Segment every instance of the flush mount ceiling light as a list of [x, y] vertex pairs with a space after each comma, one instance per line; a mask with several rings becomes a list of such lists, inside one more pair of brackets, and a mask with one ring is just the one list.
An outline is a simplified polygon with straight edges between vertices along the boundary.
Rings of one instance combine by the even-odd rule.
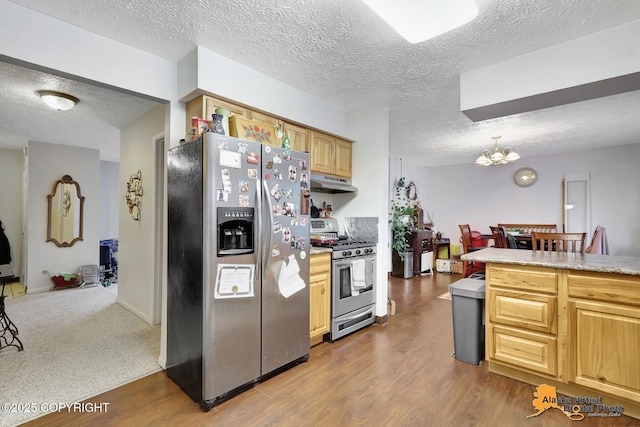
[[361, 0], [410, 43], [418, 43], [437, 36], [454, 29], [474, 19], [478, 13], [478, 8], [473, 0]]
[[476, 160], [475, 163], [480, 165], [487, 166], [491, 165], [496, 166], [508, 163], [517, 160], [521, 157], [509, 147], [505, 147], [503, 150], [498, 147], [498, 140], [501, 136], [495, 136], [491, 138], [494, 139], [495, 145], [492, 151], [488, 150], [484, 150], [481, 154]]
[[56, 91], [42, 90], [36, 92], [47, 105], [52, 108], [57, 110], [64, 111], [68, 110], [74, 107], [79, 101], [76, 97]]

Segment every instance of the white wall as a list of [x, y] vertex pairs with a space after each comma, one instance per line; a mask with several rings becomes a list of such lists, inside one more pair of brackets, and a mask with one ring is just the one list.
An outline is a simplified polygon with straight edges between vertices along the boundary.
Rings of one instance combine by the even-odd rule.
[[23, 157], [22, 150], [10, 150], [0, 149], [0, 168], [2, 185], [0, 185], [0, 219], [4, 227], [4, 231], [10, 243], [12, 254], [12, 268], [14, 276], [21, 276], [23, 267], [22, 259], [22, 250], [23, 204], [22, 200], [23, 188]]
[[[589, 232], [590, 237], [596, 225], [606, 226], [611, 255], [640, 256], [640, 224], [637, 219], [640, 208], [640, 167], [640, 144], [635, 144], [604, 149], [580, 151], [555, 155], [524, 158], [514, 163], [499, 167], [482, 167], [474, 164], [435, 168], [411, 169], [405, 174], [410, 181], [415, 173], [423, 182], [419, 188], [423, 209], [434, 213], [436, 227], [457, 244], [460, 236], [458, 225], [469, 223], [472, 229], [489, 233], [489, 226], [499, 223], [554, 223], [561, 229], [561, 181], [564, 174], [589, 173], [591, 181], [591, 215], [592, 223]], [[533, 167], [539, 174], [538, 182], [532, 187], [522, 188], [515, 185], [512, 179], [514, 171], [525, 166]], [[407, 159], [403, 168], [407, 170]]]
[[352, 147], [352, 153], [353, 185], [358, 188], [358, 193], [345, 193], [333, 195], [334, 202], [335, 216], [343, 226], [344, 222], [343, 218], [347, 216], [378, 217], [378, 241], [376, 307], [376, 316], [383, 316], [387, 314], [387, 300], [388, 294], [386, 260], [384, 255], [389, 245], [388, 220], [388, 202], [389, 198], [388, 185], [389, 164], [388, 160], [389, 114], [387, 109], [375, 111], [358, 117], [354, 120], [356, 126], [357, 140]]
[[[28, 141], [27, 171], [28, 188], [27, 201], [27, 229], [26, 252], [28, 261], [26, 275], [24, 281], [29, 293], [49, 290], [53, 285], [48, 275], [42, 272], [47, 271], [52, 275], [59, 273], [75, 273], [81, 265], [99, 264], [100, 182], [99, 166], [100, 168], [99, 150], [65, 146], [54, 144]], [[65, 175], [69, 175], [79, 184], [81, 195], [85, 197], [84, 206], [83, 239], [70, 247], [57, 247], [53, 242], [46, 242], [47, 228], [47, 195], [51, 193], [54, 183]]]
[[119, 235], [119, 217], [118, 219], [119, 205], [124, 201], [119, 191], [119, 163], [115, 162], [100, 161], [100, 240], [117, 239]]
[[164, 196], [156, 194], [156, 158], [153, 137], [163, 132], [165, 124], [165, 105], [159, 105], [121, 131], [120, 194], [124, 196], [128, 180], [131, 175], [141, 171], [143, 191], [139, 220], [133, 220], [123, 198], [118, 204], [119, 216], [119, 239], [118, 302], [146, 321], [153, 324], [160, 321], [154, 314], [154, 297], [156, 289], [154, 275], [156, 238], [155, 227], [155, 214], [156, 198]]

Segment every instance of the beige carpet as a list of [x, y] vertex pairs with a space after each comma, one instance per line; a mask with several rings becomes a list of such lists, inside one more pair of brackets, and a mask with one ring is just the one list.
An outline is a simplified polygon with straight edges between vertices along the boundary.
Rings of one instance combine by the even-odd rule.
[[105, 288], [101, 286], [82, 289], [78, 288], [26, 295], [6, 300], [6, 312], [19, 330], [18, 336], [24, 346], [23, 352], [9, 346], [0, 350], [0, 403], [16, 404], [33, 403], [34, 412], [6, 412], [6, 404], [0, 416], [0, 427], [13, 426], [45, 414], [42, 410], [43, 404], [64, 402], [69, 403], [78, 402], [142, 377], [161, 370], [157, 362], [160, 349], [160, 325], [151, 326], [120, 305], [116, 303], [116, 286]]

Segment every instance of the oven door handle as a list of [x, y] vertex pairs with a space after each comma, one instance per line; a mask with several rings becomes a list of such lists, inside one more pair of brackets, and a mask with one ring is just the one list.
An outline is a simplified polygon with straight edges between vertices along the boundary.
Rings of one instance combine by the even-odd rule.
[[373, 312], [375, 305], [374, 305], [368, 309], [367, 310], [349, 317], [341, 317], [340, 320], [342, 322], [352, 320], [354, 320], [363, 316], [364, 315], [368, 314], [369, 312]]

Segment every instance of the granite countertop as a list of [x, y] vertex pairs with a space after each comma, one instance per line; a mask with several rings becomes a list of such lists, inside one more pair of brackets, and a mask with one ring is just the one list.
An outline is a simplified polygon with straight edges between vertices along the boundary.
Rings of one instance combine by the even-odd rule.
[[462, 255], [461, 259], [467, 261], [476, 261], [488, 263], [511, 264], [565, 269], [574, 270], [635, 275], [640, 275], [640, 257], [604, 255], [563, 253], [534, 252], [530, 250], [491, 248], [487, 248]]
[[329, 247], [319, 247], [311, 246], [310, 254], [312, 255], [326, 253], [332, 253], [333, 251], [333, 249]]

